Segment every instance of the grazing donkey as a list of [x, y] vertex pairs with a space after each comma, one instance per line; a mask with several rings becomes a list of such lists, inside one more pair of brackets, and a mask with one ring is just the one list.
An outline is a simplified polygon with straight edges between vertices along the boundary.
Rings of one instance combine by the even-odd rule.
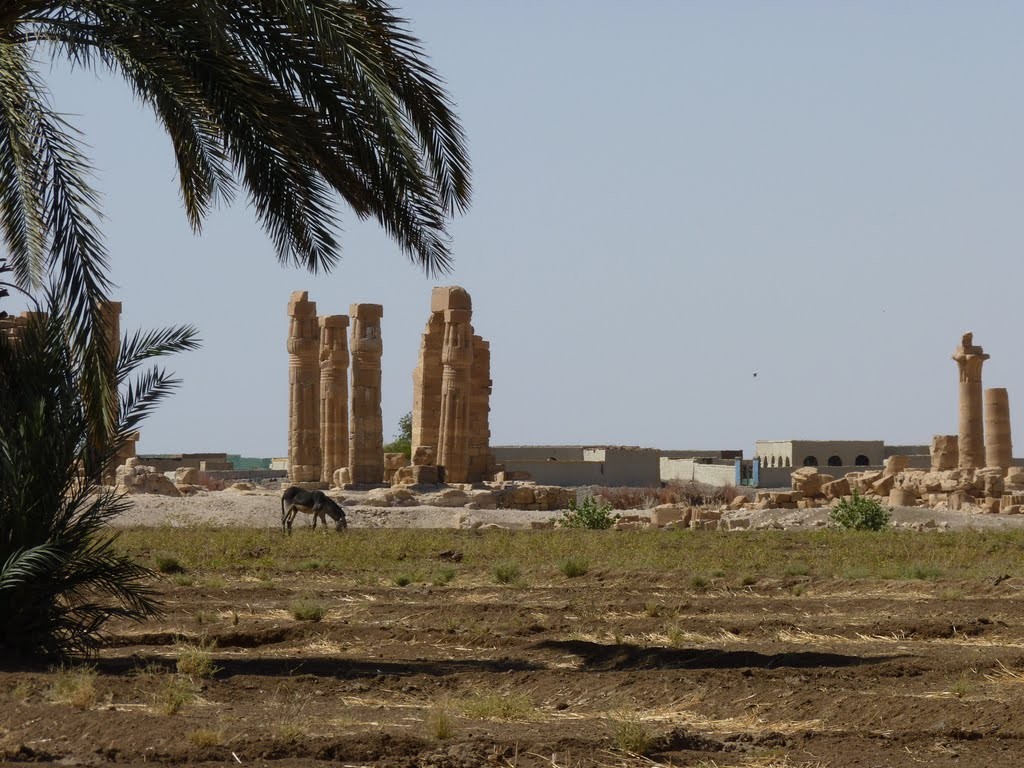
[[344, 509], [322, 491], [308, 491], [292, 485], [282, 494], [281, 509], [281, 517], [282, 529], [290, 535], [292, 531], [292, 524], [298, 512], [313, 514], [313, 526], [315, 530], [318, 516], [326, 524], [326, 516], [330, 516], [335, 522], [336, 531], [341, 531], [347, 528], [347, 522]]

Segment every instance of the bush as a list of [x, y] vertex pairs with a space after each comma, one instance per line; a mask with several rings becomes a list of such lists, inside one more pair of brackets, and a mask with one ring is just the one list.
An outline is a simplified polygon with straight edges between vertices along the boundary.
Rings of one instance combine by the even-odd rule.
[[493, 569], [493, 574], [496, 581], [501, 584], [510, 584], [519, 579], [521, 572], [518, 564], [510, 562], [506, 562], [496, 564]]
[[583, 558], [570, 556], [559, 562], [558, 566], [560, 571], [568, 578], [574, 578], [582, 576], [588, 572], [589, 566], [589, 562]]
[[561, 521], [561, 525], [566, 528], [581, 528], [601, 530], [611, 528], [615, 523], [619, 516], [611, 513], [611, 506], [605, 503], [600, 503], [592, 496], [588, 496], [578, 503], [574, 500], [570, 500], [568, 511], [564, 512]]
[[399, 419], [398, 428], [398, 433], [393, 441], [383, 446], [383, 453], [403, 453], [407, 458], [411, 459], [412, 419], [412, 413], [409, 412]]
[[840, 499], [830, 512], [830, 518], [832, 522], [842, 528], [849, 530], [857, 530], [880, 531], [888, 528], [891, 518], [891, 511], [883, 507], [879, 502], [860, 495], [855, 491], [850, 499]]
[[[195, 346], [193, 330], [187, 328], [135, 335], [123, 342], [116, 364], [104, 353], [109, 368], [98, 363], [95, 345], [104, 343], [103, 337], [83, 340], [69, 324], [57, 299], [51, 296], [45, 311], [31, 317], [17, 345], [0, 334], [0, 532], [0, 650], [35, 655], [67, 655], [95, 650], [105, 623], [113, 617], [139, 621], [159, 613], [153, 591], [144, 584], [154, 573], [113, 548], [115, 537], [106, 524], [129, 507], [129, 502], [102, 483], [118, 452], [143, 419], [178, 382], [157, 367], [128, 384], [128, 377], [146, 359]], [[112, 402], [111, 381], [124, 385], [116, 408]]]
[[321, 602], [314, 597], [310, 596], [305, 596], [293, 603], [291, 607], [291, 613], [296, 620], [301, 621], [319, 622], [326, 615], [327, 609]]

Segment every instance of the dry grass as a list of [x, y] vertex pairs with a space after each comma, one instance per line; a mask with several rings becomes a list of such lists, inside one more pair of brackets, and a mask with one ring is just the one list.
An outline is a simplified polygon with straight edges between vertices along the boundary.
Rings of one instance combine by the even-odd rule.
[[180, 642], [176, 644], [177, 656], [176, 668], [179, 674], [205, 679], [213, 677], [219, 669], [213, 664], [212, 650], [215, 644], [201, 642], [197, 644]]
[[499, 693], [481, 694], [459, 701], [458, 706], [462, 714], [469, 719], [528, 722], [539, 718], [539, 711], [530, 698], [526, 694], [506, 693]]
[[200, 728], [189, 733], [187, 738], [189, 742], [198, 747], [215, 747], [224, 744], [224, 732], [221, 730], [217, 730], [206, 728]]
[[167, 715], [175, 715], [196, 699], [196, 692], [190, 681], [184, 678], [169, 676], [167, 680], [156, 696], [156, 706], [158, 710]]
[[78, 709], [88, 709], [95, 705], [97, 700], [96, 682], [97, 674], [95, 668], [86, 666], [72, 667], [62, 667], [55, 669], [55, 677], [50, 690], [50, 699], [56, 703], [68, 704]]
[[446, 698], [437, 701], [426, 717], [425, 725], [430, 736], [436, 740], [441, 741], [452, 738], [455, 734], [455, 722], [451, 712], [450, 702]]

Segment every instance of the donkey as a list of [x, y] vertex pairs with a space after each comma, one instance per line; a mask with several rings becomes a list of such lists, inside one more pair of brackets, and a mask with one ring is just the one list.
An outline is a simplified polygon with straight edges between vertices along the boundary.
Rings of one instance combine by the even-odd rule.
[[308, 491], [296, 486], [292, 486], [283, 492], [281, 503], [281, 521], [283, 531], [290, 535], [292, 531], [292, 524], [298, 512], [313, 514], [313, 526], [315, 530], [318, 516], [326, 524], [326, 516], [330, 516], [335, 522], [336, 531], [341, 531], [347, 528], [347, 522], [344, 509], [322, 491]]

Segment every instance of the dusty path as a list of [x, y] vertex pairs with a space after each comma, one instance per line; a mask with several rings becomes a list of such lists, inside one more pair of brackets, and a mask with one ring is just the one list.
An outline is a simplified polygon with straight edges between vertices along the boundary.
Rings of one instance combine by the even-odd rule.
[[[136, 495], [131, 497], [133, 509], [116, 520], [118, 526], [183, 525], [207, 524], [275, 528], [280, 526], [280, 490], [237, 491], [225, 490], [178, 498], [155, 495]], [[366, 501], [366, 491], [348, 491], [336, 495], [358, 505], [345, 507], [349, 524], [354, 527], [379, 528], [383, 527], [446, 528], [470, 527], [475, 523], [500, 525], [513, 528], [528, 527], [531, 521], [544, 521], [560, 516], [558, 512], [506, 510], [478, 510], [427, 506], [387, 507], [362, 506]], [[933, 529], [1024, 529], [1024, 515], [986, 515], [913, 508], [897, 508], [892, 519], [895, 524]], [[808, 529], [827, 525], [828, 507], [809, 510], [773, 510], [729, 512], [726, 519], [750, 519], [750, 528], [777, 527], [788, 529]], [[296, 525], [303, 525], [303, 515]]]

